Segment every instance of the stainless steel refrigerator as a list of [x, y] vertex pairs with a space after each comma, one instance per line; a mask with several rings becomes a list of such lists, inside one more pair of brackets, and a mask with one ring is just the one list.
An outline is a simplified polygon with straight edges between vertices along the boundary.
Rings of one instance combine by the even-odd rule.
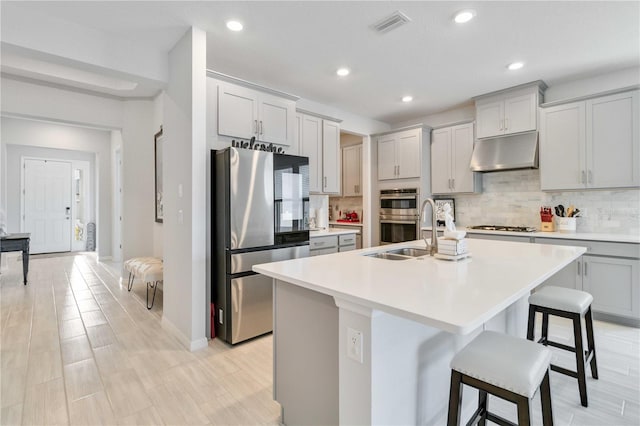
[[212, 152], [212, 217], [212, 301], [215, 305], [215, 326], [216, 336], [230, 343], [234, 344], [272, 331], [273, 320], [272, 279], [255, 273], [251, 269], [252, 265], [309, 256], [309, 242], [308, 214], [309, 208], [309, 173], [308, 158], [232, 147]]

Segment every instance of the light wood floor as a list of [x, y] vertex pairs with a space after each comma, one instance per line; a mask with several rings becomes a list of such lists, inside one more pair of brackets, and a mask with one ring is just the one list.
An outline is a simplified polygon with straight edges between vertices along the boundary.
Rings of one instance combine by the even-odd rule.
[[[206, 349], [191, 353], [181, 347], [160, 325], [162, 302], [160, 291], [152, 312], [144, 307], [145, 285], [137, 282], [132, 293], [127, 292], [125, 283], [121, 284], [114, 267], [97, 262], [91, 254], [31, 259], [28, 286], [22, 284], [21, 265], [15, 256], [8, 259], [9, 270], [0, 275], [1, 425], [26, 424], [223, 424], [234, 425], [279, 424], [280, 407], [272, 399], [272, 337], [266, 336], [232, 348], [218, 340], [211, 341]], [[556, 373], [551, 376], [554, 417], [557, 425], [640, 425], [640, 330], [596, 321], [595, 328], [600, 380], [588, 379], [589, 408], [580, 407], [576, 380]], [[550, 335], [557, 340], [572, 343], [571, 329], [567, 322], [551, 321]], [[515, 421], [515, 408], [497, 399], [490, 399], [490, 408], [500, 414]], [[570, 354], [557, 351], [554, 362], [573, 368]], [[534, 423], [541, 424], [539, 395], [534, 400]]]

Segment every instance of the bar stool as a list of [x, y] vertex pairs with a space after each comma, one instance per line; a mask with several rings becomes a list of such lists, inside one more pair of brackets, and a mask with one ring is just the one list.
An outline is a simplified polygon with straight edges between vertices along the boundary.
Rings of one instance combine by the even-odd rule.
[[[581, 402], [584, 407], [588, 406], [586, 382], [585, 364], [590, 363], [592, 378], [598, 379], [597, 366], [592, 319], [591, 304], [594, 298], [589, 293], [573, 289], [551, 286], [546, 286], [532, 294], [529, 298], [529, 313], [527, 339], [534, 341], [535, 316], [537, 312], [541, 312], [543, 316], [541, 337], [537, 342], [547, 346], [552, 346], [575, 353], [576, 359], [577, 371], [573, 371], [551, 364], [551, 370], [573, 377], [577, 378]], [[553, 315], [571, 319], [573, 323], [573, 328], [575, 347], [568, 346], [548, 339], [548, 315]], [[581, 320], [583, 315], [585, 319], [587, 342], [587, 351], [583, 347]]]
[[472, 418], [467, 424], [473, 424], [480, 417], [478, 424], [484, 426], [487, 420], [503, 425], [513, 425], [515, 424], [488, 411], [488, 393], [517, 404], [518, 425], [530, 425], [531, 421], [530, 401], [539, 387], [541, 394], [543, 426], [553, 425], [553, 420], [550, 391], [549, 372], [551, 353], [549, 349], [526, 340], [491, 331], [484, 331], [456, 355], [451, 362], [451, 383], [447, 426], [459, 426], [463, 384], [479, 389], [479, 405]]

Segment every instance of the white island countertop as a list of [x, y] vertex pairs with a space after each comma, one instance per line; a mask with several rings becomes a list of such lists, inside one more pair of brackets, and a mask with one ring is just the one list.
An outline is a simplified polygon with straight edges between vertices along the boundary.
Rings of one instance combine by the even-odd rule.
[[423, 240], [314, 257], [296, 259], [253, 266], [256, 272], [348, 302], [368, 308], [381, 311], [457, 334], [468, 334], [519, 299], [584, 253], [586, 248], [467, 239], [471, 258], [454, 262], [426, 256], [404, 260], [392, 260], [369, 257], [363, 255], [404, 247], [425, 247]]

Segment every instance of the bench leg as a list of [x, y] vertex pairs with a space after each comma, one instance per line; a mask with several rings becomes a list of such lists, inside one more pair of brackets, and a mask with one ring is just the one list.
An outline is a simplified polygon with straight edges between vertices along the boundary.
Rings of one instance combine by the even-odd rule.
[[451, 378], [449, 402], [447, 426], [460, 426], [460, 419], [462, 400], [462, 396], [463, 390], [461, 381], [462, 379], [462, 375], [459, 371], [452, 370], [451, 374]]
[[131, 291], [132, 287], [135, 277], [132, 273], [133, 272], [129, 272], [128, 285], [128, 291]]
[[540, 391], [542, 410], [543, 426], [553, 426], [553, 419], [551, 398], [550, 385], [549, 370], [547, 370], [540, 387]]
[[[153, 284], [149, 282], [147, 284], [147, 292], [146, 296], [147, 302], [147, 308], [148, 310], [152, 309], [155, 299], [157, 288], [159, 281], [155, 281]], [[153, 294], [151, 304], [149, 304], [149, 289], [153, 287]]]
[[595, 345], [592, 319], [591, 306], [587, 311], [585, 316], [586, 328], [588, 347], [587, 349], [589, 353], [592, 353], [592, 356], [590, 364], [591, 369], [592, 377], [597, 380], [598, 376]]
[[581, 314], [575, 314], [573, 317], [573, 323], [575, 347], [575, 352], [577, 368], [577, 377], [581, 402], [581, 406], [588, 407], [587, 390], [586, 381], [584, 352], [582, 339], [581, 318]]

